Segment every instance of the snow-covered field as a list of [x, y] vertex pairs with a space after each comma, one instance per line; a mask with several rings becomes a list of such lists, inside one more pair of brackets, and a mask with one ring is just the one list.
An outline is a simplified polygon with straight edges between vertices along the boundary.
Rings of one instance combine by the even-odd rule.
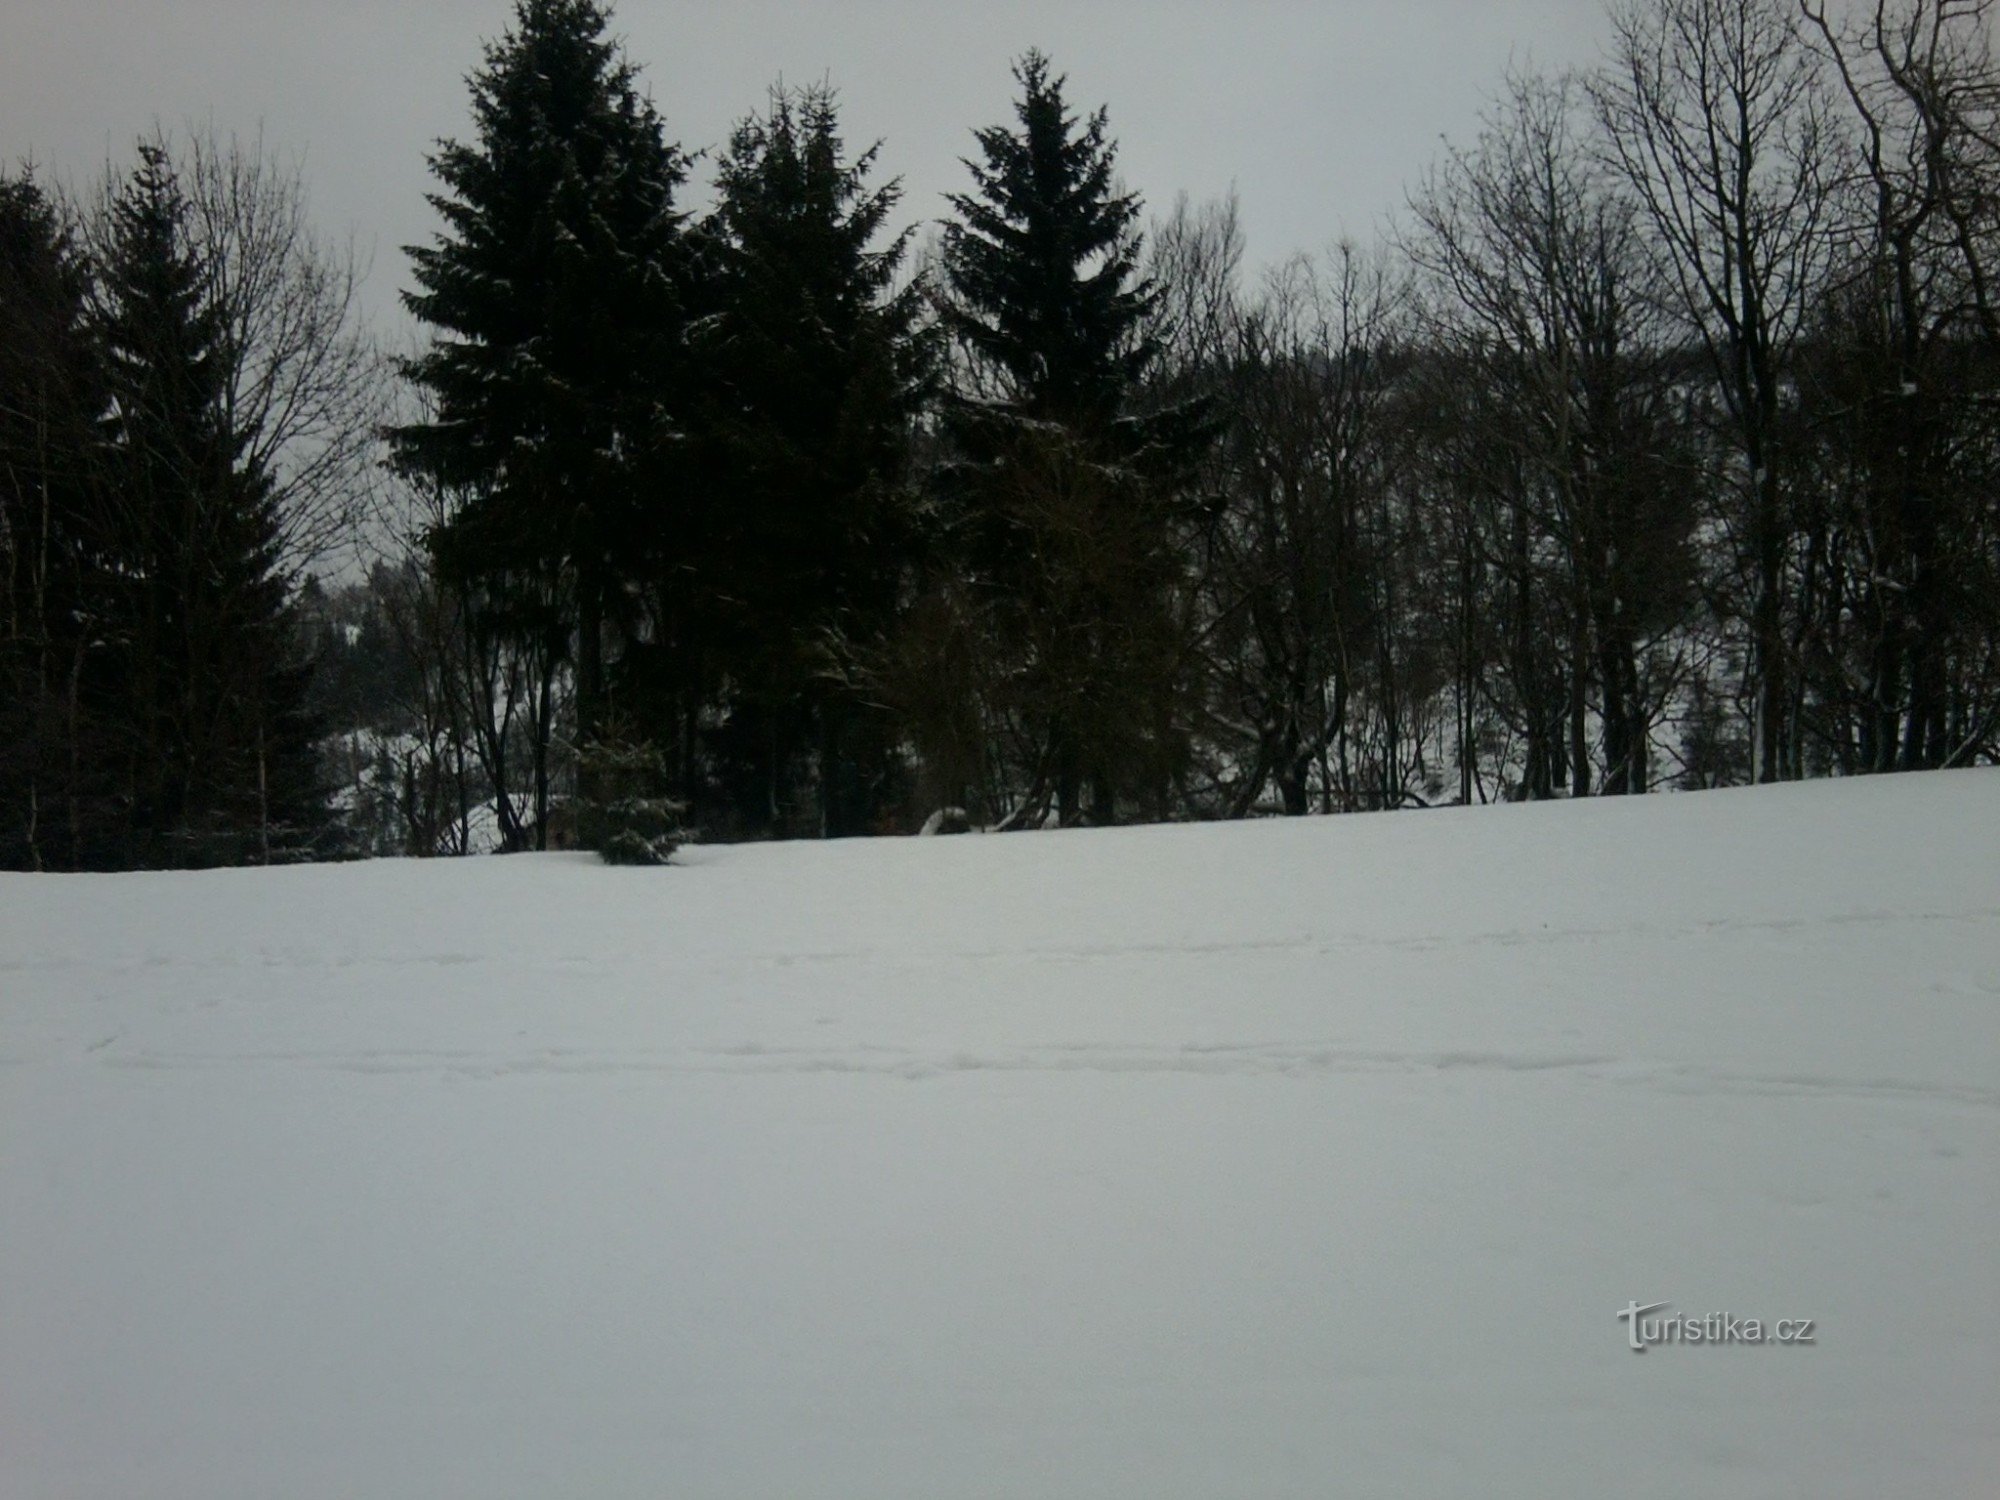
[[[42, 1497], [1257, 1497], [1992, 1496], [2000, 1479], [2000, 774], [1980, 772], [1642, 800], [1228, 826], [688, 850], [666, 871], [610, 870], [575, 856], [133, 877], [0, 878], [0, 1496]], [[1629, 1348], [1619, 1308], [1664, 1299], [1675, 1313], [1816, 1319], [1813, 1346]]]

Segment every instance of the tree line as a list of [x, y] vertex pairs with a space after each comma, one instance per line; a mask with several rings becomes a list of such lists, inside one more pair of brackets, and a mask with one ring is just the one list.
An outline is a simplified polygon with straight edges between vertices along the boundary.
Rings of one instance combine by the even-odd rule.
[[[419, 341], [379, 410], [334, 256], [303, 233], [254, 276], [221, 182], [283, 187], [260, 157], [197, 151], [190, 190], [160, 143], [87, 214], [15, 177], [0, 198], [0, 545], [5, 545], [0, 859], [56, 867], [534, 848], [595, 838], [608, 808], [673, 804], [711, 838], [907, 832], [933, 813], [1000, 828], [1629, 793], [1990, 762], [2000, 748], [2000, 108], [1990, 0], [1655, 0], [1614, 9], [1611, 52], [1594, 71], [1507, 77], [1476, 140], [1442, 155], [1382, 239], [1249, 272], [1233, 202], [1177, 203], [1155, 219], [1121, 179], [1107, 111], [1079, 111], [1047, 57], [1019, 59], [1012, 120], [973, 132], [966, 185], [929, 238], [895, 230], [900, 184], [845, 142], [829, 88], [779, 89], [713, 155], [713, 202], [688, 204], [692, 170], [595, 0], [523, 0], [470, 79], [473, 134], [432, 154], [438, 235], [410, 252]], [[309, 579], [305, 532], [381, 490], [394, 540], [362, 580]], [[245, 312], [261, 301], [316, 309], [297, 345], [337, 351], [292, 401], [238, 398], [299, 318]]]

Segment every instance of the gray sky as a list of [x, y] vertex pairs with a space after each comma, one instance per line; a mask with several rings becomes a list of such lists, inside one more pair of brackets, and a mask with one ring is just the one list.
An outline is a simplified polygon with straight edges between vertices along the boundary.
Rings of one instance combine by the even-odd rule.
[[[735, 0], [623, 0], [615, 19], [674, 135], [690, 148], [719, 143], [733, 120], [761, 104], [770, 82], [828, 79], [841, 91], [850, 145], [883, 138], [882, 167], [904, 178], [906, 219], [941, 215], [943, 193], [963, 187], [971, 128], [1009, 118], [1010, 58], [1040, 45], [1067, 74], [1079, 109], [1108, 103], [1125, 179], [1160, 210], [1183, 188], [1200, 199], [1238, 187], [1254, 263], [1322, 246], [1342, 234], [1368, 239], [1447, 136], [1464, 141], [1510, 59], [1550, 67], [1594, 61], [1608, 33], [1600, 0], [1245, 0], [1229, 5], [1171, 0]], [[503, 0], [0, 0], [0, 158], [29, 157], [73, 181], [87, 176], [157, 119], [170, 128], [205, 119], [304, 158], [315, 217], [326, 231], [353, 235], [374, 262], [366, 298], [386, 331], [406, 270], [400, 247], [431, 232], [424, 154], [437, 136], [468, 133], [463, 76], [512, 12]]]

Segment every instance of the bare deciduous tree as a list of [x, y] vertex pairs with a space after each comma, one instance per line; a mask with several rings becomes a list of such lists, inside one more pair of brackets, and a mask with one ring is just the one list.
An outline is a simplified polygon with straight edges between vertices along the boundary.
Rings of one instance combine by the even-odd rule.
[[1837, 74], [1856, 126], [1847, 175], [1845, 255], [1833, 270], [1803, 375], [1828, 461], [1819, 494], [1824, 519], [1811, 539], [1824, 564], [1822, 623], [1812, 642], [1818, 729], [1838, 765], [1855, 770], [1917, 769], [1952, 763], [1974, 752], [1995, 728], [1991, 695], [1966, 689], [1991, 673], [2000, 602], [1994, 596], [1986, 495], [1992, 477], [1994, 356], [2000, 352], [1990, 275], [2000, 234], [2000, 74], [1993, 55], [1991, 0], [1874, 0], [1837, 18], [1815, 0], [1801, 0], [1801, 10]]
[[1473, 568], [1502, 580], [1498, 612], [1510, 622], [1501, 656], [1511, 712], [1527, 746], [1522, 789], [1530, 796], [1552, 795], [1565, 769], [1573, 796], [1592, 789], [1593, 724], [1601, 735], [1602, 791], [1643, 792], [1649, 783], [1651, 733], [1674, 673], [1661, 667], [1661, 646], [1686, 599], [1686, 551], [1694, 510], [1676, 476], [1672, 371], [1649, 282], [1639, 213], [1592, 160], [1579, 80], [1516, 77], [1475, 149], [1453, 154], [1412, 203], [1418, 227], [1406, 249], [1429, 280], [1430, 331], [1442, 374], [1474, 388], [1436, 401], [1466, 431], [1447, 442], [1457, 459], [1438, 487], [1459, 500], [1456, 526], [1471, 546]]
[[1614, 61], [1595, 91], [1609, 156], [1646, 212], [1681, 313], [1705, 347], [1727, 418], [1739, 503], [1724, 514], [1744, 564], [1754, 777], [1764, 782], [1799, 773], [1785, 624], [1785, 586], [1795, 538], [1781, 429], [1788, 400], [1786, 367], [1830, 253], [1828, 102], [1819, 60], [1805, 45], [1799, 18], [1784, 0], [1632, 0], [1614, 13]]
[[231, 426], [246, 444], [245, 459], [274, 477], [286, 571], [295, 573], [353, 544], [379, 471], [379, 431], [386, 414], [387, 368], [361, 324], [358, 292], [365, 270], [353, 246], [331, 240], [313, 227], [302, 170], [269, 151], [259, 137], [246, 142], [209, 131], [194, 134], [178, 152], [192, 210], [191, 228], [210, 275], [233, 353], [225, 394]]

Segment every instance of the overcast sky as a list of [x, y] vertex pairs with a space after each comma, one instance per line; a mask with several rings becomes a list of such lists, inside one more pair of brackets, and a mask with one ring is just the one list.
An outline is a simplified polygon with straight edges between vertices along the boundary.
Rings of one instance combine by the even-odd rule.
[[[1244, 0], [1228, 4], [1157, 0], [716, 0], [623, 0], [614, 19], [675, 137], [690, 149], [720, 142], [732, 121], [760, 104], [771, 81], [830, 81], [842, 94], [849, 143], [883, 139], [882, 166], [904, 178], [906, 220], [944, 213], [941, 194], [964, 186], [971, 127], [1010, 118], [1009, 60], [1032, 45], [1050, 52], [1081, 109], [1107, 103], [1126, 181], [1163, 210], [1181, 189], [1201, 198], [1239, 189], [1253, 262], [1373, 234], [1446, 137], [1467, 140], [1510, 59], [1553, 68], [1595, 60], [1607, 34], [1600, 0]], [[72, 181], [87, 176], [156, 119], [171, 128], [205, 119], [304, 158], [316, 220], [373, 254], [367, 300], [386, 326], [406, 269], [400, 247], [432, 232], [424, 156], [435, 137], [467, 133], [464, 75], [513, 10], [501, 0], [0, 0], [0, 155], [12, 163], [29, 156]]]

